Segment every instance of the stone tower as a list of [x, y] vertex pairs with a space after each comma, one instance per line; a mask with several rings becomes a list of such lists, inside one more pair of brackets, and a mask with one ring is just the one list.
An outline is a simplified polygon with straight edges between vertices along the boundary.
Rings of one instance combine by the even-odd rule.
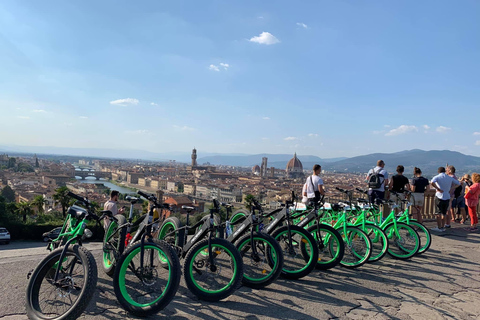
[[39, 168], [39, 163], [36, 153], [34, 157], [35, 157], [35, 167], [38, 168]]
[[262, 159], [261, 170], [261, 177], [266, 177], [267, 175], [267, 163], [268, 159], [267, 157], [263, 157]]
[[193, 148], [191, 157], [192, 161], [192, 165], [191, 163], [192, 167], [198, 166], [197, 165], [197, 151], [194, 146], [194, 150]]

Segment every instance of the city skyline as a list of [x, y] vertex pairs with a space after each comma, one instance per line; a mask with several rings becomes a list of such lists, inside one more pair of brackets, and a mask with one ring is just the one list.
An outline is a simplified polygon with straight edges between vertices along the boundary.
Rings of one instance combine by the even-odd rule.
[[128, 150], [133, 149], [162, 153], [189, 152], [193, 146], [205, 153], [284, 154], [314, 155], [322, 158], [349, 157], [377, 152], [391, 153], [411, 149], [457, 151], [480, 157], [480, 127], [470, 119], [476, 114], [479, 100], [478, 85], [480, 44], [477, 39], [479, 2], [467, 1], [455, 7], [446, 1], [387, 3], [372, 1], [357, 4], [345, 1], [292, 3], [280, 2], [274, 7], [267, 3], [176, 2], [166, 4], [147, 0], [140, 5], [127, 2], [102, 2], [84, 1], [80, 3], [22, 1], [5, 1], [0, 4], [0, 81], [3, 90], [0, 99], [0, 145], [43, 146]]

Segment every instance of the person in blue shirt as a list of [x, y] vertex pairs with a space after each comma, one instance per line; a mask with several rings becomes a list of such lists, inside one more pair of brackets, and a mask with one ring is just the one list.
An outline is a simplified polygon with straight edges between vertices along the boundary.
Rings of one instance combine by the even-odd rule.
[[458, 180], [446, 174], [446, 171], [444, 167], [438, 167], [438, 175], [434, 177], [431, 181], [431, 186], [436, 189], [435, 200], [435, 206], [436, 208], [435, 213], [437, 221], [437, 228], [433, 228], [432, 231], [444, 232], [445, 228], [446, 214], [449, 207], [450, 201], [450, 195], [454, 188], [461, 184]]

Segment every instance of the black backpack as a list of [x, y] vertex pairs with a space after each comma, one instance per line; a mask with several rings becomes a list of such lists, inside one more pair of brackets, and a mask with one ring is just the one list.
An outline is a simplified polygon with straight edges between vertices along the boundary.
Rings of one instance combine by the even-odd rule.
[[369, 176], [368, 180], [368, 184], [369, 188], [375, 189], [379, 189], [383, 183], [384, 181], [384, 175], [379, 173], [382, 169], [378, 170], [378, 172], [375, 172], [375, 169], [373, 169], [373, 173]]

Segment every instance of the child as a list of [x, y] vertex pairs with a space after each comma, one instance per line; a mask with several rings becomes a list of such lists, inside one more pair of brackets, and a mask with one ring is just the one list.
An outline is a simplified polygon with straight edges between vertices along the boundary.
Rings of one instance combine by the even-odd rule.
[[477, 226], [478, 222], [478, 217], [476, 212], [476, 208], [478, 204], [479, 200], [480, 190], [480, 174], [476, 173], [472, 173], [472, 179], [473, 183], [469, 188], [467, 185], [466, 189], [465, 199], [471, 221], [471, 226], [470, 231], [474, 231], [478, 230]]

